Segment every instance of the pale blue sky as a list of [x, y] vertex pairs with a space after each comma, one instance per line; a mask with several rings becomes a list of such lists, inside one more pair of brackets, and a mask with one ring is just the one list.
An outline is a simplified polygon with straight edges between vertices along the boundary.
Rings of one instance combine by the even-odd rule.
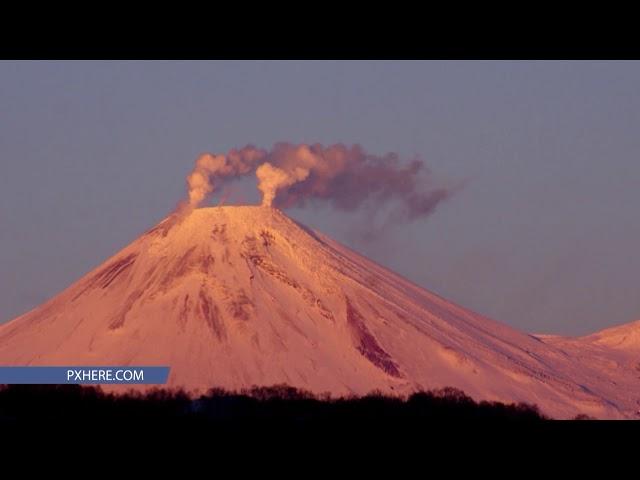
[[[420, 154], [442, 182], [466, 181], [466, 186], [426, 220], [395, 229], [373, 244], [356, 242], [347, 229], [354, 218], [326, 211], [289, 211], [293, 217], [334, 237], [431, 290], [490, 317], [528, 331], [579, 334], [640, 318], [639, 272], [640, 138], [640, 64], [636, 62], [554, 62], [0, 62], [0, 322], [15, 317], [60, 291], [164, 217], [184, 194], [184, 178], [202, 151], [220, 152], [249, 143], [269, 148], [275, 141], [361, 144], [371, 153], [397, 152], [406, 157]], [[254, 186], [244, 181], [245, 200], [255, 199]]]

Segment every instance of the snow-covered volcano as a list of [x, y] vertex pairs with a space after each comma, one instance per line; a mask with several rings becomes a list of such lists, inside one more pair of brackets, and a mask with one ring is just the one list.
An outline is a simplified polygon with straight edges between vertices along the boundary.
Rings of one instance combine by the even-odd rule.
[[[214, 386], [231, 389], [284, 383], [319, 393], [362, 394], [375, 390], [400, 394], [448, 386], [459, 388], [476, 399], [531, 402], [553, 417], [572, 417], [579, 413], [608, 418], [633, 417], [640, 389], [631, 364], [607, 357], [606, 364], [578, 360], [575, 350], [552, 337], [533, 337], [466, 310], [414, 284], [328, 238], [293, 221], [277, 209], [256, 206], [199, 208], [182, 219], [170, 216], [50, 301], [0, 327], [0, 365], [170, 365], [169, 385], [201, 393]], [[612, 387], [615, 380], [624, 385], [622, 389]]]

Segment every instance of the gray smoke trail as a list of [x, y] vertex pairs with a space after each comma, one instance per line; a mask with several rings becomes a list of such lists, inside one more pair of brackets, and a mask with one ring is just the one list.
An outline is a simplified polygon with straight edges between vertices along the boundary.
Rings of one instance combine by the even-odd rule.
[[213, 192], [216, 184], [226, 178], [247, 175], [255, 172], [258, 180], [258, 189], [263, 193], [262, 206], [303, 207], [310, 203], [326, 203], [336, 210], [353, 211], [365, 205], [375, 213], [378, 209], [392, 204], [396, 205], [392, 215], [393, 221], [411, 221], [430, 215], [440, 203], [452, 194], [453, 189], [432, 186], [431, 174], [422, 161], [416, 159], [406, 163], [401, 161], [397, 155], [392, 153], [380, 156], [367, 153], [358, 145], [349, 147], [339, 144], [331, 146], [279, 143], [269, 151], [249, 146], [220, 155], [206, 154], [199, 157], [193, 170], [187, 178], [188, 200], [182, 204], [182, 210], [188, 211], [198, 206]]

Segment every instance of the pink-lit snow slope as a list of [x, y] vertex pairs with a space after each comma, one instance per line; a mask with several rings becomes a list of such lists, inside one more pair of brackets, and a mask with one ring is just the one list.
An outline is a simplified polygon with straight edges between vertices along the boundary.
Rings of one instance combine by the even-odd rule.
[[[459, 388], [476, 399], [534, 403], [547, 415], [566, 419], [582, 413], [600, 418], [634, 418], [640, 391], [632, 353], [614, 350], [625, 342], [544, 337], [537, 338], [464, 309], [416, 285], [326, 237], [294, 222], [277, 209], [256, 206], [199, 208], [180, 221], [171, 216], [45, 304], [0, 327], [0, 365], [170, 365], [169, 385], [200, 394], [212, 387], [235, 389], [257, 385], [287, 384], [315, 392], [335, 395], [364, 394], [377, 389], [392, 395], [448, 386]], [[638, 326], [631, 326], [635, 341], [638, 346]]]

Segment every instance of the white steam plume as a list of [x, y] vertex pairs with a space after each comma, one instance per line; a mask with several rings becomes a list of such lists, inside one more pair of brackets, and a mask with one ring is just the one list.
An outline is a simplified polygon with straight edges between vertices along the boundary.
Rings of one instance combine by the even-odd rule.
[[278, 190], [292, 185], [307, 178], [309, 174], [309, 170], [302, 167], [294, 167], [292, 171], [286, 171], [280, 168], [272, 166], [269, 162], [265, 162], [258, 167], [256, 171], [256, 175], [259, 181], [258, 188], [263, 193], [262, 206], [271, 207]]
[[178, 206], [178, 213], [187, 213], [196, 208], [213, 192], [217, 182], [226, 177], [244, 175], [249, 174], [267, 153], [250, 145], [239, 150], [234, 149], [227, 153], [218, 155], [207, 153], [203, 154], [196, 160], [194, 168], [187, 178], [188, 199]]
[[438, 205], [452, 194], [457, 188], [435, 187], [430, 173], [423, 161], [417, 158], [403, 163], [396, 154], [374, 155], [367, 153], [359, 145], [349, 146], [338, 144], [325, 147], [318, 144], [308, 145], [304, 144], [296, 145], [284, 142], [275, 144], [270, 151], [248, 146], [238, 150], [234, 149], [225, 154], [203, 154], [197, 159], [194, 169], [187, 177], [188, 197], [178, 208], [178, 213], [191, 211], [208, 198], [225, 178], [243, 176], [256, 172], [258, 188], [262, 193], [262, 206], [303, 207], [309, 204], [324, 203], [337, 210], [348, 211], [366, 208], [369, 214], [375, 216], [381, 211], [386, 211], [394, 222], [411, 221], [430, 215]]

